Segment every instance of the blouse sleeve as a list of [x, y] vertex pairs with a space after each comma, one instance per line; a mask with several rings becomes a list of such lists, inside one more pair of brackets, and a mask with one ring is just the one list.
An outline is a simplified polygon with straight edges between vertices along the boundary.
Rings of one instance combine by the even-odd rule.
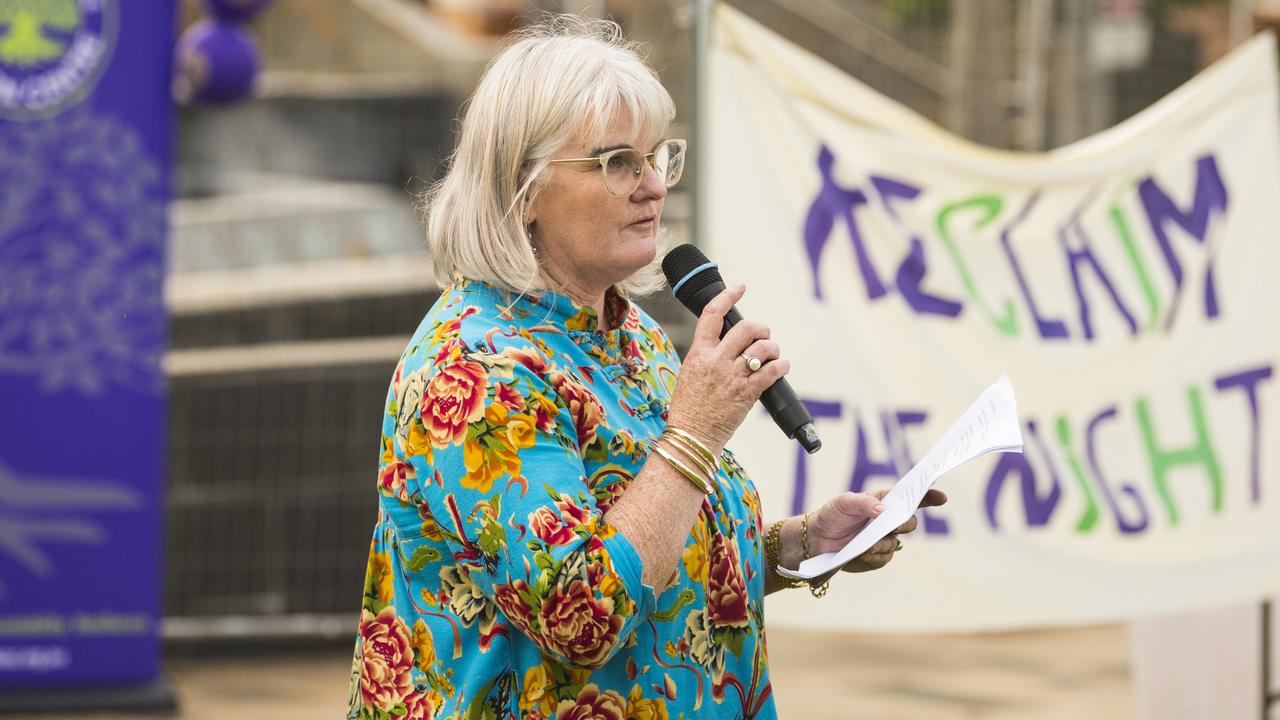
[[581, 453], [595, 438], [595, 427], [604, 411], [592, 393], [571, 375], [547, 369], [541, 358], [518, 350], [495, 354], [457, 354], [435, 365], [397, 448], [414, 470], [420, 499], [452, 551], [455, 564], [439, 572], [465, 574], [500, 609], [511, 625], [559, 662], [594, 668], [606, 663], [655, 608], [654, 588], [641, 583], [642, 563], [632, 543], [605, 522], [588, 487]]

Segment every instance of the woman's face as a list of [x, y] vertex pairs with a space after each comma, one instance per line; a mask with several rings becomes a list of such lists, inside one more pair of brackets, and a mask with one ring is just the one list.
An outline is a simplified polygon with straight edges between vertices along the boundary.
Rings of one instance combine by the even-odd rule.
[[[640, 186], [628, 196], [614, 196], [607, 190], [599, 164], [579, 163], [549, 164], [549, 175], [542, 189], [530, 205], [527, 220], [532, 226], [533, 241], [544, 270], [553, 281], [586, 301], [597, 299], [612, 285], [622, 281], [655, 259], [657, 250], [656, 237], [667, 189], [654, 168], [646, 163]], [[618, 147], [632, 147], [647, 153], [660, 138], [636, 136], [628, 113], [619, 113], [610, 124], [605, 137], [598, 147], [587, 141], [572, 141], [552, 159], [591, 157]]]

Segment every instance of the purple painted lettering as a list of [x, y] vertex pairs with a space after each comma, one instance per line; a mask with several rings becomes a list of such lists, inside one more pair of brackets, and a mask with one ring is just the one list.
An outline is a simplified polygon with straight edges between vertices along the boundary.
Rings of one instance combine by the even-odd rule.
[[1254, 504], [1261, 502], [1261, 486], [1259, 464], [1260, 440], [1260, 416], [1256, 386], [1263, 380], [1272, 377], [1272, 367], [1269, 365], [1215, 378], [1215, 387], [1219, 390], [1225, 390], [1235, 387], [1243, 388], [1249, 406], [1251, 426], [1250, 435], [1250, 458], [1251, 498]]
[[[959, 315], [963, 306], [959, 302], [929, 293], [921, 287], [927, 271], [923, 241], [919, 236], [909, 235], [911, 249], [900, 265], [895, 278], [896, 285], [912, 309], [918, 313], [955, 317]], [[901, 218], [895, 208], [895, 201], [911, 201], [920, 195], [921, 189], [901, 181], [881, 176], [871, 175], [870, 181], [880, 198], [886, 213], [902, 228]]]
[[[1183, 283], [1183, 268], [1165, 228], [1167, 222], [1172, 221], [1203, 244], [1208, 244], [1209, 225], [1214, 213], [1224, 214], [1228, 205], [1228, 195], [1214, 155], [1208, 154], [1197, 158], [1195, 188], [1190, 210], [1185, 212], [1175, 204], [1150, 176], [1139, 183], [1139, 193], [1153, 233], [1159, 244], [1174, 281], [1175, 289], [1175, 305]], [[1219, 313], [1213, 273], [1213, 258], [1208, 259], [1204, 295], [1206, 317], [1216, 317]], [[1171, 323], [1174, 316], [1171, 312], [1166, 323]]]
[[[1124, 304], [1090, 247], [1089, 238], [1080, 221], [1080, 217], [1095, 197], [1091, 194], [1076, 209], [1068, 221], [1059, 229], [1059, 241], [1066, 254], [1072, 277], [1075, 295], [1078, 303], [1081, 324], [1085, 339], [1093, 339], [1093, 332], [1088, 299], [1082, 287], [1080, 265], [1085, 264], [1092, 269], [1093, 273], [1109, 294], [1116, 308], [1129, 326], [1131, 335], [1137, 334], [1138, 330], [1137, 322]], [[1073, 248], [1068, 238], [1068, 233], [1072, 230], [1080, 239], [1080, 247]]]
[[824, 144], [820, 150], [817, 162], [822, 179], [822, 185], [807, 214], [804, 230], [804, 242], [812, 274], [814, 298], [823, 299], [820, 277], [820, 263], [821, 255], [834, 229], [836, 218], [842, 219], [847, 226], [869, 299], [874, 300], [886, 295], [887, 291], [870, 259], [861, 236], [855, 216], [856, 208], [868, 202], [865, 193], [857, 189], [846, 189], [838, 185], [833, 174], [835, 157]]
[[1050, 483], [1048, 491], [1043, 495], [1038, 491], [1036, 474], [1025, 453], [1002, 453], [988, 481], [985, 498], [985, 503], [988, 522], [993, 529], [998, 529], [996, 510], [999, 495], [1008, 477], [1015, 474], [1019, 477], [1027, 526], [1040, 527], [1047, 524], [1061, 497], [1061, 484], [1057, 471], [1049, 457], [1043, 442], [1038, 435], [1036, 421], [1028, 420], [1025, 425], [1028, 437], [1032, 439], [1040, 453], [1045, 457]]
[[1025, 301], [1041, 337], [1048, 339], [1068, 338], [1067, 328], [1062, 320], [1048, 319], [1041, 316], [1012, 246], [1011, 235], [1015, 227], [1025, 219], [1039, 198], [1039, 190], [1030, 195], [1022, 208], [1012, 220], [1002, 230], [1000, 235], [1002, 245]]
[[1144, 530], [1149, 523], [1149, 514], [1136, 488], [1129, 482], [1120, 487], [1121, 493], [1131, 498], [1136, 507], [1137, 520], [1131, 522], [1122, 510], [1104, 475], [1097, 457], [1095, 438], [1098, 426], [1117, 415], [1119, 410], [1114, 406], [1106, 408], [1093, 417], [1087, 425], [1085, 442], [1088, 461], [1096, 482], [1105, 500], [1116, 519], [1119, 530], [1126, 534], [1138, 533]]

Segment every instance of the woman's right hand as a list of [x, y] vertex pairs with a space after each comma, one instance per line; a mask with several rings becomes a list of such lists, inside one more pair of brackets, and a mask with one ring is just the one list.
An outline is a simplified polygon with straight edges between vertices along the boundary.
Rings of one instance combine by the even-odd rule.
[[[769, 328], [761, 323], [744, 319], [736, 324], [721, 338], [724, 316], [745, 293], [745, 285], [740, 284], [726, 288], [705, 305], [697, 323], [692, 343], [683, 361], [669, 408], [668, 424], [693, 434], [706, 443], [717, 455], [744, 419], [763, 391], [789, 371], [790, 362], [780, 356], [778, 344], [771, 340]], [[744, 354], [758, 358], [764, 364], [756, 373], [749, 370]]]

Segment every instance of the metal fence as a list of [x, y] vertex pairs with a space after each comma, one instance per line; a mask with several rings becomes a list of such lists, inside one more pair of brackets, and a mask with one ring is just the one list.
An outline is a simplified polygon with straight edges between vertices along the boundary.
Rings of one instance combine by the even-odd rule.
[[[413, 59], [401, 58], [383, 73], [377, 65], [394, 45], [376, 35], [401, 0], [279, 0], [277, 20], [263, 18], [269, 69], [274, 48], [307, 47], [310, 41], [351, 44], [325, 51], [336, 58], [359, 55], [355, 46], [381, 43], [381, 53], [351, 73], [281, 61], [286, 71], [264, 78], [264, 97], [234, 110], [189, 108], [183, 112], [168, 296], [171, 310], [168, 536], [166, 548], [166, 634], [172, 638], [238, 635], [353, 633], [377, 497], [374, 484], [383, 403], [393, 364], [436, 293], [414, 221], [411, 192], [436, 175], [452, 141], [452, 122], [462, 98], [456, 77], [440, 84], [440, 72], [415, 77]], [[1246, 3], [1147, 0], [734, 0], [732, 4], [867, 83], [964, 137], [998, 148], [1044, 149], [1085, 137], [1136, 112], [1187, 79], [1248, 34]], [[681, 107], [691, 108], [688, 3], [606, 2], [634, 38], [654, 44], [653, 58]], [[690, 325], [682, 310], [658, 299], [647, 306], [680, 337]], [[672, 195], [666, 215], [681, 238], [688, 197]], [[398, 27], [395, 41], [412, 50], [414, 35], [433, 39], [438, 28]], [[474, 73], [482, 61], [471, 42], [465, 73]]]
[[[354, 297], [194, 315], [174, 320], [175, 336], [193, 337], [204, 327], [224, 345], [176, 350], [170, 355], [170, 426], [165, 598], [169, 636], [281, 633], [290, 627], [309, 633], [336, 625], [331, 615], [347, 615], [336, 631], [352, 631], [377, 498], [374, 485], [380, 419], [392, 367], [412, 328], [435, 297], [429, 290], [393, 296]], [[292, 327], [295, 339], [262, 341], [272, 327]], [[308, 617], [308, 623], [282, 623], [287, 617]], [[385, 326], [396, 326], [397, 334], [379, 335]]]
[[1153, 103], [1248, 37], [1255, 25], [1255, 0], [731, 0], [731, 4], [885, 94], [961, 136], [991, 147], [1039, 151], [1061, 146], [1103, 130]]

